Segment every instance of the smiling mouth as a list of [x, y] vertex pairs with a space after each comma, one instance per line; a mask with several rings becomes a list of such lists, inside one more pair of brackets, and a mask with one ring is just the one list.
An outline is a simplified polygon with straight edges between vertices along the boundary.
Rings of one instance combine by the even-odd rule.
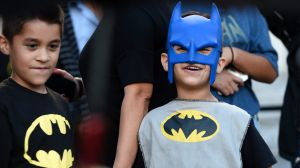
[[44, 70], [49, 70], [51, 68], [49, 67], [34, 67], [30, 69]]
[[198, 71], [203, 69], [205, 68], [197, 66], [191, 65], [184, 67], [185, 70], [194, 71]]

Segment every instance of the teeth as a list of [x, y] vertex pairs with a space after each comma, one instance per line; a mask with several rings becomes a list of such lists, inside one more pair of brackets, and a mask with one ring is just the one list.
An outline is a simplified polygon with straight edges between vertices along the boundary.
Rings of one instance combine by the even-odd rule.
[[186, 68], [186, 69], [191, 70], [200, 70], [201, 68], [193, 66], [189, 66], [187, 67]]

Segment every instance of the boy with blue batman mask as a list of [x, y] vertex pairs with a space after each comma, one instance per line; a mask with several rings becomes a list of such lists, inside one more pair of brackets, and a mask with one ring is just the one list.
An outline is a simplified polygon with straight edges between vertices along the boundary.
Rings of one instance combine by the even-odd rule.
[[[202, 16], [196, 15], [191, 15], [187, 17], [181, 18], [181, 7], [180, 2], [175, 8], [170, 22], [168, 38], [167, 45], [169, 60], [169, 69], [173, 69], [174, 64], [179, 63], [197, 63], [210, 65], [211, 69], [210, 78], [210, 84], [212, 85], [215, 79], [216, 71], [219, 58], [221, 53], [222, 47], [222, 34], [221, 21], [217, 7], [213, 3], [212, 7], [211, 18], [209, 19]], [[175, 45], [186, 51], [181, 53], [176, 53], [174, 49]], [[173, 71], [168, 71], [168, 77], [171, 84], [173, 81]], [[208, 54], [200, 52], [204, 50], [210, 50], [212, 51]], [[187, 25], [189, 28], [187, 29]]]
[[265, 168], [269, 167], [276, 162], [270, 150], [256, 129], [251, 121], [251, 116], [245, 111], [235, 106], [219, 101], [211, 94], [210, 87], [214, 82], [216, 73], [222, 71], [225, 61], [223, 57], [220, 57], [221, 50], [222, 30], [219, 13], [217, 8], [213, 3], [212, 11], [210, 19], [197, 14], [193, 14], [181, 17], [181, 3], [179, 2], [174, 8], [169, 27], [169, 31], [167, 44], [168, 48], [168, 55], [164, 52], [161, 57], [161, 61], [164, 69], [168, 72], [169, 81], [172, 83], [174, 78], [178, 97], [165, 105], [152, 110], [144, 117], [139, 130], [139, 143], [144, 158], [145, 166], [149, 168], [163, 167], [182, 168], [186, 168], [195, 167], [199, 168], [214, 167], [235, 168], [242, 167], [258, 167]]

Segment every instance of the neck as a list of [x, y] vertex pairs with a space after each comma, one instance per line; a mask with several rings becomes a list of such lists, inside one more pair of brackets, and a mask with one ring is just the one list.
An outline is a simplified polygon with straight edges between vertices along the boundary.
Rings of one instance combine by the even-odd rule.
[[23, 87], [35, 92], [42, 94], [46, 94], [47, 92], [46, 86], [44, 85], [38, 85], [38, 86], [31, 84], [25, 82], [19, 78], [13, 75], [11, 77], [15, 82]]
[[210, 85], [208, 85], [204, 87], [190, 88], [184, 88], [180, 86], [177, 86], [177, 98], [179, 99], [192, 100], [196, 100], [213, 101], [218, 101], [216, 97], [214, 97], [210, 90]]

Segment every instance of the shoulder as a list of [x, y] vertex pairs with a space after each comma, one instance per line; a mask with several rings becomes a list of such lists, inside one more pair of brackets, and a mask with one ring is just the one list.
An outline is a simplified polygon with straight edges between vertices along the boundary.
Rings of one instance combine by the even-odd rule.
[[7, 81], [8, 80], [5, 80], [1, 82], [0, 85], [0, 102], [2, 102], [8, 100], [13, 96], [11, 96], [12, 90], [13, 88], [11, 87]]
[[9, 88], [8, 87], [7, 85], [2, 82], [0, 84], [0, 101], [3, 96], [7, 96], [7, 92]]
[[172, 105], [172, 101], [164, 105], [151, 110], [151, 111], [148, 112], [144, 118], [144, 120], [152, 121], [153, 120], [157, 119], [157, 118], [161, 117], [161, 115], [167, 111], [168, 111], [168, 110]]
[[11, 107], [13, 100], [12, 90], [13, 88], [8, 85], [6, 80], [0, 83], [0, 113], [8, 113], [9, 109], [11, 109]]
[[232, 115], [239, 115], [247, 117], [251, 118], [249, 117], [251, 117], [246, 111], [235, 105], [231, 105], [231, 104], [225, 102], [221, 102], [220, 104], [219, 102], [219, 108], [223, 110]]
[[243, 130], [247, 131], [248, 126], [251, 119], [251, 116], [244, 110], [234, 105], [231, 105], [227, 103], [220, 103], [220, 105], [216, 108], [218, 108], [217, 110], [223, 114], [222, 116], [226, 118], [226, 120], [230, 121], [232, 127], [238, 130]]
[[67, 106], [67, 100], [64, 99], [63, 96], [49, 88], [47, 88], [49, 95], [51, 98], [60, 103], [60, 104], [65, 106], [66, 104]]
[[243, 167], [269, 167], [273, 165], [277, 162], [269, 147], [256, 129], [253, 122], [251, 122], [248, 129], [242, 145], [241, 151], [243, 163]]

